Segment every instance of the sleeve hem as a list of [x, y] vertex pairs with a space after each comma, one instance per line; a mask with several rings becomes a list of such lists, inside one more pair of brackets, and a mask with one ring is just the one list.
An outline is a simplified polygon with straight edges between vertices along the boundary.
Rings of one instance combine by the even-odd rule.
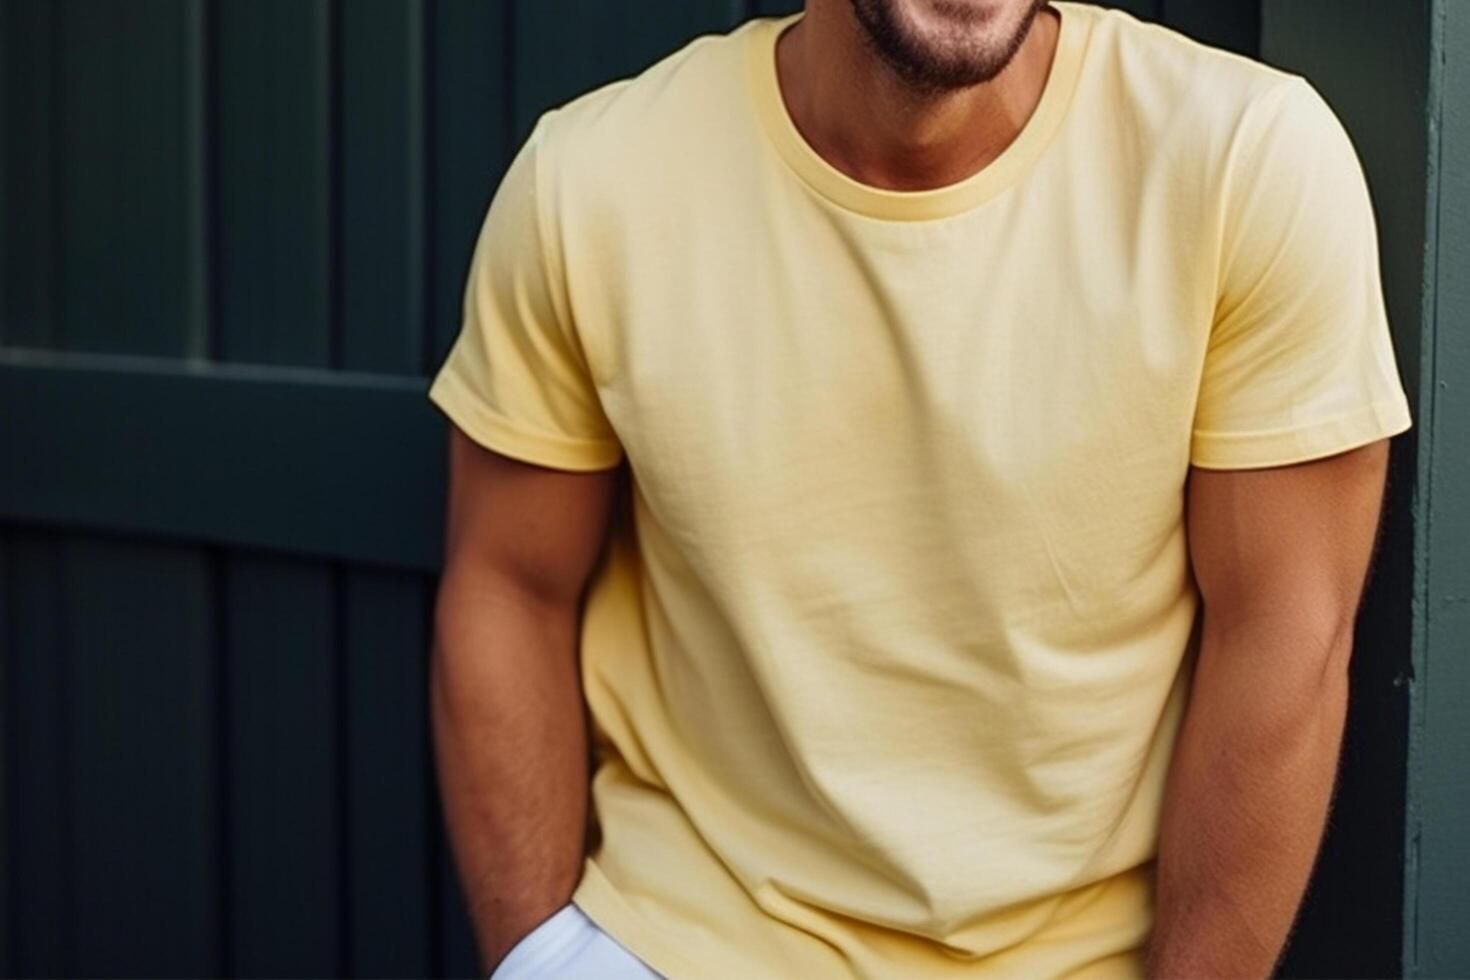
[[1400, 395], [1374, 401], [1348, 414], [1297, 427], [1247, 432], [1225, 432], [1194, 429], [1192, 433], [1190, 464], [1209, 469], [1265, 468], [1319, 459], [1362, 446], [1374, 441], [1402, 433], [1413, 425], [1406, 399]]
[[458, 375], [449, 370], [441, 370], [430, 385], [427, 397], [463, 432], [481, 446], [525, 462], [554, 468], [578, 471], [589, 471], [610, 468], [621, 461], [623, 449], [617, 440], [581, 439], [527, 429], [490, 410], [473, 397]]

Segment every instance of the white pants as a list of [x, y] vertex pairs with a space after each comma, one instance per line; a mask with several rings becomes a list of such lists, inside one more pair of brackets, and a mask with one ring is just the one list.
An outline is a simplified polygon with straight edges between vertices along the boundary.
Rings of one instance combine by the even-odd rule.
[[666, 980], [600, 928], [574, 903], [568, 902], [522, 937], [507, 953], [489, 976], [488, 980]]

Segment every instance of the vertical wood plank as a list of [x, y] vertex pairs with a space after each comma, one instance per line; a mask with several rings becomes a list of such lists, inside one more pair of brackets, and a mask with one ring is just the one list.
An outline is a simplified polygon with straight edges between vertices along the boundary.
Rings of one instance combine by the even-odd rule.
[[9, 581], [9, 527], [0, 523], [0, 975], [14, 976], [11, 953], [10, 928], [11, 893], [13, 877], [12, 862], [11, 808], [13, 804], [11, 787], [12, 771], [11, 755], [14, 742], [13, 722], [14, 714], [11, 674], [11, 611]]
[[1470, 9], [1462, 2], [1436, 2], [1430, 47], [1432, 82], [1428, 104], [1430, 119], [1438, 121], [1437, 142], [1432, 142], [1430, 250], [1435, 278], [1430, 319], [1433, 398], [1421, 438], [1428, 444], [1421, 466], [1425, 572], [1420, 669], [1414, 690], [1409, 802], [1416, 859], [1411, 889], [1406, 975], [1418, 977], [1470, 975], [1470, 895], [1464, 885], [1470, 878], [1470, 846], [1464, 830], [1470, 819], [1470, 728], [1464, 709], [1470, 694], [1470, 665], [1465, 654], [1470, 625], [1470, 503], [1464, 491], [1470, 467], [1465, 431], [1470, 419], [1470, 282], [1470, 123]]
[[56, 294], [61, 334], [70, 349], [164, 355], [203, 353], [203, 203], [199, 192], [203, 153], [196, 99], [201, 82], [202, 0], [138, 0], [124, 4], [99, 0], [66, 0], [56, 4], [58, 39], [54, 125], [58, 127], [55, 167], [61, 282]]
[[337, 775], [341, 750], [334, 651], [338, 638], [333, 612], [333, 582], [317, 563], [290, 563], [277, 559], [235, 555], [225, 575], [226, 647], [230, 701], [231, 842], [233, 974], [244, 976], [330, 976], [343, 974], [342, 893]]
[[218, 95], [214, 125], [218, 165], [218, 358], [259, 363], [325, 366], [330, 363], [331, 276], [331, 59], [327, 0], [255, 0], [249, 3], [222, 3], [214, 37], [218, 60], [213, 75]]
[[41, 346], [51, 341], [55, 324], [51, 298], [55, 289], [52, 156], [53, 124], [52, 60], [54, 7], [45, 0], [7, 0], [0, 10], [0, 83], [4, 128], [0, 132], [0, 215], [0, 311], [0, 343], [19, 346]]
[[475, 239], [494, 190], [507, 164], [512, 54], [508, 46], [509, 4], [487, 4], [477, 0], [442, 0], [432, 5], [431, 105], [429, 115], [431, 138], [430, 169], [431, 219], [428, 323], [425, 370], [432, 373], [442, 362], [461, 324], [465, 279]]
[[66, 673], [62, 576], [64, 567], [53, 535], [17, 528], [9, 536], [9, 578], [6, 585], [11, 613], [5, 637], [11, 671], [9, 676], [12, 713], [8, 714], [5, 729], [11, 745], [11, 785], [15, 798], [25, 802], [11, 813], [11, 835], [26, 846], [15, 849], [8, 872], [12, 890], [18, 899], [12, 910], [11, 968], [18, 976], [66, 976], [75, 970], [70, 954], [70, 895], [67, 760], [70, 707], [65, 696]]
[[428, 803], [431, 790], [428, 762], [426, 598], [421, 575], [385, 570], [357, 569], [345, 580], [345, 625], [348, 794], [351, 823], [349, 843], [353, 974], [358, 976], [381, 977], [427, 975], [432, 968], [430, 830]]
[[84, 975], [200, 976], [220, 973], [219, 946], [214, 729], [215, 678], [205, 562], [197, 552], [92, 538], [67, 537], [64, 547], [70, 738], [69, 762], [72, 905], [67, 909], [73, 970]]
[[425, 313], [425, 124], [424, 7], [413, 0], [358, 0], [340, 7], [341, 105], [341, 145], [339, 149], [342, 336], [339, 366], [359, 370], [420, 372], [424, 357], [422, 348]]

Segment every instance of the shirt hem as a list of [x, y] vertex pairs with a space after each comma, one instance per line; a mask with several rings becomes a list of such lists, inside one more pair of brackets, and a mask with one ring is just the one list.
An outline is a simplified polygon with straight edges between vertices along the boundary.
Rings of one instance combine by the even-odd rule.
[[630, 906], [589, 855], [585, 859], [583, 876], [572, 896], [572, 901], [607, 934], [664, 977], [679, 980], [705, 975], [691, 959], [678, 952], [673, 943]]
[[1406, 399], [1401, 396], [1380, 399], [1347, 414], [1300, 427], [1239, 433], [1193, 430], [1190, 463], [1200, 468], [1217, 469], [1262, 468], [1315, 460], [1360, 447], [1378, 439], [1401, 434], [1413, 425]]
[[611, 468], [622, 459], [621, 443], [574, 439], [527, 430], [494, 413], [475, 400], [469, 388], [460, 376], [447, 367], [433, 380], [427, 397], [468, 436], [482, 446], [526, 462], [560, 469], [587, 471]]

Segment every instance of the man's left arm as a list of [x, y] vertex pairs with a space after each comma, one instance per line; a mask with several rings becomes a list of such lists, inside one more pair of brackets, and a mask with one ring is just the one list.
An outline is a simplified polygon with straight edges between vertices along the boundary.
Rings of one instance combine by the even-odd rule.
[[1149, 978], [1269, 978], [1281, 954], [1316, 860], [1335, 783], [1348, 696], [1348, 672], [1356, 614], [1375, 547], [1384, 491], [1389, 442], [1386, 438], [1333, 456], [1285, 466], [1229, 470], [1191, 468], [1186, 485], [1186, 520], [1191, 562], [1203, 603], [1203, 634], [1190, 697], [1167, 778], [1158, 858], [1155, 927], [1144, 957]]

